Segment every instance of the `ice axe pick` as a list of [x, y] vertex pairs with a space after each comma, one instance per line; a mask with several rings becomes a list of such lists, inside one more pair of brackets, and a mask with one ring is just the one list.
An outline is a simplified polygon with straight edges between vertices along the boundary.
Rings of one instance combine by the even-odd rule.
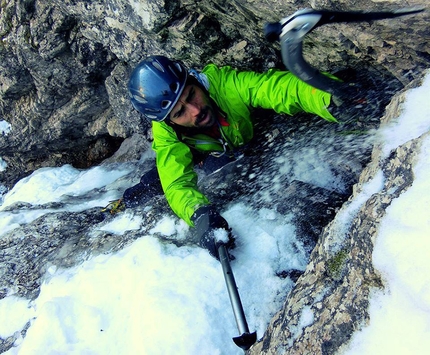
[[314, 87], [335, 95], [345, 90], [345, 85], [331, 79], [306, 62], [302, 53], [302, 47], [305, 36], [310, 33], [313, 29], [326, 24], [343, 22], [347, 23], [397, 18], [401, 16], [416, 14], [424, 11], [424, 8], [418, 7], [414, 7], [388, 11], [371, 12], [363, 11], [340, 11], [305, 9], [300, 10], [278, 22], [272, 23], [267, 23], [264, 28], [265, 35], [267, 40], [272, 42], [279, 41], [281, 45], [282, 60], [287, 69], [299, 78]]

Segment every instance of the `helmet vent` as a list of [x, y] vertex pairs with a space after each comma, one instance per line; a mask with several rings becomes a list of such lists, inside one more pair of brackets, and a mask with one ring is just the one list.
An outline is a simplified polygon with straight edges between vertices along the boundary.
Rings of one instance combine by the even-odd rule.
[[172, 102], [169, 100], [163, 100], [161, 104], [162, 109], [168, 109], [171, 105]]
[[165, 70], [161, 64], [157, 61], [153, 61], [152, 64], [155, 68], [161, 72], [165, 72]]
[[183, 68], [178, 62], [174, 62], [174, 64], [177, 69], [177, 71], [181, 73], [183, 70]]
[[180, 73], [182, 72], [181, 68], [178, 63], [172, 63], [174, 64], [173, 66], [169, 65], [168, 67], [172, 73], [173, 75], [174, 73], [175, 77], [179, 79], [180, 77]]
[[133, 98], [140, 103], [145, 104], [148, 102], [143, 96], [137, 95], [133, 95]]
[[172, 91], [172, 92], [177, 93], [178, 93], [180, 87], [179, 82], [173, 82], [175, 83], [171, 83], [169, 86]]
[[147, 108], [145, 109], [145, 113], [151, 112], [152, 113], [160, 113], [161, 111], [159, 109]]
[[148, 119], [152, 120], [156, 120], [159, 118], [155, 115], [153, 115], [145, 113], [145, 115]]

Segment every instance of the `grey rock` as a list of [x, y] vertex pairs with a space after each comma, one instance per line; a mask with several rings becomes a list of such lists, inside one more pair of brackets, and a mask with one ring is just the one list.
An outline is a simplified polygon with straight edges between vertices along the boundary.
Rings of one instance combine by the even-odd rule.
[[[374, 178], [376, 172], [381, 170], [384, 175], [384, 186], [382, 190], [374, 193], [361, 207], [351, 222], [343, 238], [339, 238], [340, 233], [335, 217], [323, 230], [310, 257], [310, 261], [304, 273], [299, 279], [286, 301], [283, 309], [274, 316], [268, 329], [261, 341], [251, 348], [248, 354], [335, 354], [346, 346], [353, 333], [369, 321], [368, 307], [369, 301], [369, 294], [372, 288], [383, 288], [384, 284], [372, 263], [372, 254], [379, 224], [391, 202], [410, 187], [413, 182], [412, 170], [421, 142], [428, 134], [401, 145], [386, 158], [377, 144], [374, 148], [371, 161], [362, 172], [351, 196], [338, 212], [338, 216], [350, 207], [351, 202], [362, 190], [364, 185]], [[405, 94], [400, 93], [393, 99], [384, 118], [385, 123], [397, 115]], [[301, 315], [305, 308], [310, 309], [314, 317], [313, 323], [297, 331]]]
[[[282, 67], [278, 44], [267, 43], [263, 35], [264, 22], [276, 21], [304, 7], [379, 10], [380, 6], [370, 1], [336, 4], [320, 1], [288, 3], [243, 1], [226, 2], [168, 2], [152, 1], [136, 4], [118, 0], [108, 0], [95, 2], [75, 1], [14, 0], [1, 4], [0, 41], [0, 117], [12, 124], [12, 132], [6, 137], [0, 137], [0, 155], [10, 168], [0, 174], [0, 182], [9, 188], [20, 178], [43, 166], [56, 166], [69, 163], [77, 167], [91, 166], [112, 155], [124, 139], [136, 134], [148, 135], [149, 125], [129, 106], [126, 90], [126, 81], [131, 68], [147, 54], [165, 54], [182, 60], [188, 65], [200, 69], [207, 63], [228, 64], [241, 69], [265, 70], [271, 67]], [[325, 26], [311, 33], [304, 46], [307, 61], [320, 69], [332, 71], [362, 65], [380, 72], [385, 72], [405, 85], [419, 75], [429, 65], [428, 12], [393, 20], [377, 21], [373, 23], [345, 24]], [[425, 2], [415, 1], [414, 6], [425, 6]], [[389, 8], [399, 8], [398, 4], [390, 4]]]

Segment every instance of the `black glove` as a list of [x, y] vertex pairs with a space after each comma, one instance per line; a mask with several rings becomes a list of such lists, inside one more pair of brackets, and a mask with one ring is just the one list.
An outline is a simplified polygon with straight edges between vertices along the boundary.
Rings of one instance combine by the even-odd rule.
[[[193, 233], [198, 241], [198, 245], [207, 249], [212, 256], [219, 260], [218, 249], [219, 245], [225, 245], [228, 249], [234, 247], [234, 238], [227, 222], [212, 206], [204, 206], [196, 210], [191, 219], [195, 226]], [[216, 240], [215, 233], [217, 229], [223, 229], [227, 231], [228, 241]]]
[[356, 72], [353, 70], [345, 70], [334, 74], [343, 81], [336, 89], [332, 96], [331, 104], [329, 110], [335, 118], [336, 118], [342, 123], [355, 123], [360, 122], [377, 123], [384, 113], [385, 107], [388, 104], [383, 93], [386, 86], [385, 80], [383, 76], [373, 75], [366, 76], [365, 73]]

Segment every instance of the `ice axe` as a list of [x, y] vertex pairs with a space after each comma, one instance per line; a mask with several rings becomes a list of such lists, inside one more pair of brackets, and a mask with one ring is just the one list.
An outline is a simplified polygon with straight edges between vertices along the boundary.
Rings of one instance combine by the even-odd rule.
[[240, 335], [232, 339], [236, 345], [244, 350], [248, 350], [257, 340], [257, 336], [256, 332], [250, 333], [238, 291], [234, 276], [230, 265], [228, 252], [225, 245], [223, 244], [218, 247], [219, 259], [222, 267], [227, 288], [230, 300]]
[[281, 47], [282, 60], [287, 69], [299, 78], [314, 87], [330, 93], [336, 95], [343, 92], [348, 86], [331, 79], [314, 68], [305, 61], [302, 54], [302, 43], [306, 35], [316, 28], [326, 24], [344, 22], [353, 22], [370, 21], [393, 18], [423, 12], [424, 8], [413, 7], [390, 11], [372, 12], [360, 11], [336, 11], [307, 9], [299, 10], [292, 15], [278, 22], [266, 24], [264, 29], [267, 40], [273, 42], [279, 40]]

